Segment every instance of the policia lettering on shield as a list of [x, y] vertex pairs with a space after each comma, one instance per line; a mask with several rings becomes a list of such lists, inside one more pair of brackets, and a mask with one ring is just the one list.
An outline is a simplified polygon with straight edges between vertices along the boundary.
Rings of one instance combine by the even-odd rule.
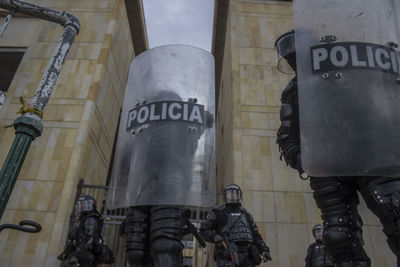
[[348, 42], [345, 43], [335, 43], [311, 47], [312, 63], [312, 68], [313, 72], [349, 69], [366, 69], [375, 70], [399, 74], [399, 55], [397, 51], [389, 49], [387, 46], [366, 43]]
[[277, 142], [282, 155], [288, 165], [298, 170], [303, 179], [309, 176], [314, 198], [321, 212], [323, 221], [323, 242], [338, 267], [359, 266], [371, 266], [371, 261], [363, 248], [362, 227], [363, 223], [357, 209], [359, 202], [357, 191], [362, 195], [368, 207], [380, 220], [390, 248], [397, 257], [397, 265], [400, 266], [400, 110], [399, 49], [395, 38], [399, 37], [399, 20], [400, 2], [388, 0], [375, 1], [319, 0], [298, 0], [294, 2], [295, 30], [281, 35], [274, 44], [278, 57], [278, 68], [281, 72], [296, 74], [282, 93], [280, 114], [281, 124], [277, 134]]
[[163, 102], [157, 102], [145, 105], [140, 106], [129, 111], [128, 120], [127, 130], [131, 131], [141, 125], [152, 122], [171, 121], [189, 122], [187, 123], [202, 125], [204, 121], [204, 106], [197, 104], [185, 102], [169, 101]]

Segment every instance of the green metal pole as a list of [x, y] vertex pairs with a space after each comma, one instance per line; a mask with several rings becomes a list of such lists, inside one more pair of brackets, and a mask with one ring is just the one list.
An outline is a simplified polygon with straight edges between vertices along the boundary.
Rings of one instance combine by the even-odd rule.
[[41, 135], [43, 127], [41, 122], [29, 117], [21, 116], [14, 121], [14, 127], [16, 131], [16, 135], [5, 161], [0, 172], [0, 221], [2, 217], [13, 188], [15, 184], [25, 158], [31, 144], [33, 140], [37, 137]]

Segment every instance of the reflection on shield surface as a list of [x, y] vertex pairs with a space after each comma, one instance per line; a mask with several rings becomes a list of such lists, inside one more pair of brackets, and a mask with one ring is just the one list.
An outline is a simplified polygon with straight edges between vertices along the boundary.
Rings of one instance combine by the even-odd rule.
[[215, 140], [214, 67], [214, 60], [211, 54], [201, 49], [189, 46], [175, 45], [155, 48], [140, 54], [131, 64], [121, 118], [112, 176], [111, 189], [108, 201], [109, 206], [114, 207], [152, 205], [168, 205], [211, 206], [215, 204]]

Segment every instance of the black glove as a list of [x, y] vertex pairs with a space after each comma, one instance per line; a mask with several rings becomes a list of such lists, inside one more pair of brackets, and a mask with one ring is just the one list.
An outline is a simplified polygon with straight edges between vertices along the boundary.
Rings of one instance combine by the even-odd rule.
[[67, 254], [64, 252], [58, 256], [57, 259], [61, 261], [65, 260], [67, 258]]
[[272, 261], [272, 258], [269, 251], [264, 251], [262, 255], [263, 257], [263, 262]]
[[73, 256], [72, 255], [68, 262], [68, 264], [72, 265], [80, 263], [79, 262], [79, 261], [77, 257]]
[[206, 123], [205, 124], [207, 128], [209, 128], [213, 127], [214, 123], [215, 122], [212, 114], [208, 111], [206, 111], [205, 115], [205, 119]]
[[224, 241], [224, 239], [221, 235], [217, 234], [216, 234], [213, 239], [214, 243], [218, 243]]
[[301, 157], [301, 153], [298, 153], [297, 156], [297, 169], [299, 173], [300, 178], [304, 180], [307, 180], [309, 177], [307, 173], [305, 173], [302, 167]]

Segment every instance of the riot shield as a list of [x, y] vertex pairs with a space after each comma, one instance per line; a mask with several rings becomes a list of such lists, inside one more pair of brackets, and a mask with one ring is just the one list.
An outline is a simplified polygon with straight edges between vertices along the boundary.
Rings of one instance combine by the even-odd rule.
[[294, 0], [294, 7], [298, 81], [302, 163], [304, 169], [309, 175], [318, 177], [327, 176], [372, 176], [379, 175], [394, 176], [400, 174], [400, 116], [399, 51], [397, 43], [399, 40], [399, 18], [400, 6], [399, 1], [385, 0], [375, 1], [353, 0]]
[[216, 197], [215, 180], [215, 130], [214, 123], [215, 105], [214, 101], [215, 89], [213, 56], [208, 52], [195, 47], [180, 45], [156, 47], [143, 53], [134, 59], [130, 67], [118, 136], [112, 174], [111, 186], [108, 195], [108, 206], [114, 208], [130, 206], [159, 205], [214, 206]]

